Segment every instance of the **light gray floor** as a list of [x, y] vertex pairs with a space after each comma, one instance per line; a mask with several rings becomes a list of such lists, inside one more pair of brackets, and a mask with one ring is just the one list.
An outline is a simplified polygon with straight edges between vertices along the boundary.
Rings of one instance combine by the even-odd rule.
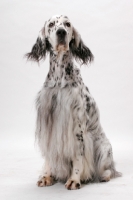
[[32, 144], [32, 139], [27, 141], [25, 140], [15, 143], [11, 139], [9, 142], [3, 141], [0, 142], [1, 146], [0, 153], [0, 200], [31, 200], [29, 199], [36, 200], [41, 199], [50, 200], [48, 199], [56, 200], [60, 199], [69, 200], [75, 200], [75, 199], [79, 200], [83, 199], [86, 200], [90, 199], [111, 200], [115, 200], [119, 199], [124, 200], [126, 199], [129, 200], [133, 199], [133, 158], [132, 153], [130, 148], [124, 151], [120, 148], [118, 149], [114, 148], [114, 156], [117, 163], [117, 169], [123, 173], [123, 177], [114, 179], [107, 183], [97, 183], [82, 185], [82, 188], [80, 190], [72, 191], [65, 189], [64, 184], [60, 183], [56, 183], [54, 186], [40, 188], [36, 186], [36, 184], [43, 162], [40, 156], [40, 153], [32, 147], [33, 143]]

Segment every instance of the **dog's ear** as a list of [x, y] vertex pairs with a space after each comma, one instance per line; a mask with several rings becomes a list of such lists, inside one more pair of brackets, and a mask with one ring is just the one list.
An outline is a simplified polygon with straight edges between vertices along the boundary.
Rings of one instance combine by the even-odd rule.
[[45, 59], [46, 55], [46, 53], [50, 51], [51, 46], [49, 42], [45, 36], [45, 28], [43, 27], [39, 33], [39, 35], [37, 39], [35, 44], [33, 46], [31, 50], [32, 51], [28, 53], [24, 56], [26, 56], [28, 60], [31, 60], [39, 62], [41, 59]]
[[72, 39], [69, 45], [73, 56], [74, 56], [77, 62], [78, 60], [80, 64], [87, 64], [88, 62], [92, 62], [94, 59], [94, 57], [92, 53], [88, 47], [86, 46], [82, 40], [80, 35], [74, 27], [73, 28], [73, 32]]

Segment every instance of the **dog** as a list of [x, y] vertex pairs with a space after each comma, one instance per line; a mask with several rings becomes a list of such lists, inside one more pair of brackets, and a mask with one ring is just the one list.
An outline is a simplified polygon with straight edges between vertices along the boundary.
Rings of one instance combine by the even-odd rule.
[[112, 178], [121, 176], [121, 173], [117, 172], [114, 165], [112, 150], [112, 147], [103, 130], [100, 123], [99, 111], [95, 101], [91, 95], [88, 89], [84, 84], [80, 74], [80, 70], [74, 65], [74, 58], [78, 63], [87, 65], [93, 61], [94, 57], [91, 51], [84, 43], [80, 35], [72, 24], [67, 16], [61, 15], [56, 15], [49, 19], [41, 30], [35, 44], [32, 48], [31, 52], [26, 54], [26, 58], [38, 62], [45, 59], [47, 53], [50, 53], [50, 62], [49, 71], [43, 86], [36, 99], [37, 118], [36, 127], [36, 136], [42, 155], [45, 160], [45, 163], [41, 175], [37, 184], [39, 187], [53, 185], [56, 180], [66, 182], [65, 187], [70, 190], [79, 189], [82, 182], [93, 181], [107, 182]]

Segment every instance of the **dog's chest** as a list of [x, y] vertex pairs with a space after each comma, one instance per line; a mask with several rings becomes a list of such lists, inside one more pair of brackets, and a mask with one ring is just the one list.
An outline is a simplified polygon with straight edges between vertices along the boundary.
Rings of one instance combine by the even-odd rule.
[[[41, 133], [44, 137], [44, 141], [46, 149], [47, 154], [52, 154], [56, 152], [56, 156], [60, 156], [60, 154], [67, 154], [66, 156], [70, 155], [73, 156], [75, 150], [74, 145], [75, 147], [75, 143], [74, 128], [79, 125], [77, 120], [82, 121], [84, 120], [83, 116], [84, 106], [83, 102], [80, 96], [78, 95], [80, 91], [78, 87], [76, 88], [66, 87], [61, 89], [54, 87], [56, 88], [48, 88], [44, 90], [42, 90], [40, 96], [41, 118], [41, 125], [45, 131], [45, 134]], [[80, 107], [80, 110], [77, 109]]]

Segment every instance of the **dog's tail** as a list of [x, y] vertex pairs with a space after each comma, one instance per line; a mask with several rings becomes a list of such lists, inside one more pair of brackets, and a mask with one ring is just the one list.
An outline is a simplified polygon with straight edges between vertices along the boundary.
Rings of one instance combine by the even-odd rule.
[[115, 178], [123, 176], [122, 175], [122, 173], [117, 171], [115, 167], [115, 163], [113, 161], [111, 168], [110, 167], [111, 173], [111, 178]]
[[122, 175], [122, 173], [115, 170], [114, 171], [112, 174], [113, 174], [113, 178], [121, 177]]

